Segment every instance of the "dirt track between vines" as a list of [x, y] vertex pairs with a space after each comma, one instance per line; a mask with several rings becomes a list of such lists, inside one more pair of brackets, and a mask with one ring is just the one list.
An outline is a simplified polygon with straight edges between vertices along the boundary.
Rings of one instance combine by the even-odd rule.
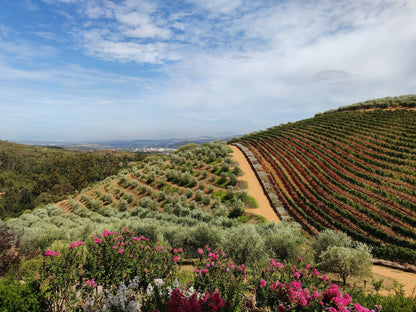
[[[232, 158], [240, 164], [240, 167], [244, 174], [240, 178], [240, 180], [246, 181], [248, 186], [247, 190], [248, 194], [255, 198], [259, 204], [259, 208], [251, 209], [246, 209], [247, 212], [260, 215], [264, 217], [269, 221], [280, 222], [278, 217], [272, 208], [255, 174], [243, 153], [236, 146], [229, 146], [233, 151]], [[412, 295], [412, 291], [416, 296], [416, 274], [405, 272], [399, 270], [377, 265], [374, 265], [372, 271], [374, 281], [383, 279], [383, 288], [380, 292], [380, 294], [386, 295], [390, 293], [394, 293], [393, 289], [395, 280], [402, 285], [404, 290], [407, 295]], [[371, 279], [367, 284], [366, 290], [372, 290]]]
[[278, 217], [271, 206], [269, 201], [264, 193], [259, 181], [247, 160], [245, 156], [238, 148], [234, 146], [230, 146], [233, 151], [232, 158], [239, 163], [240, 167], [244, 174], [238, 178], [243, 181], [247, 182], [247, 193], [256, 199], [259, 205], [259, 208], [250, 209], [246, 209], [246, 212], [255, 214], [260, 215], [264, 217], [269, 221], [276, 222], [280, 221]]

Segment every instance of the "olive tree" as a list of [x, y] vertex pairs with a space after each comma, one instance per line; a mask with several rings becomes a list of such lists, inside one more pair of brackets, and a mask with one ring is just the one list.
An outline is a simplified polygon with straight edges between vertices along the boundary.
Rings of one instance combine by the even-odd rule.
[[361, 277], [371, 275], [372, 262], [371, 251], [369, 247], [362, 243], [356, 243], [356, 247], [346, 247], [332, 246], [320, 255], [320, 261], [319, 266], [322, 270], [338, 274], [342, 279], [345, 286], [347, 277], [354, 275]]
[[359, 243], [354, 241], [344, 233], [340, 232], [335, 232], [331, 230], [325, 230], [318, 235], [313, 244], [315, 252], [315, 258], [319, 268], [323, 271], [338, 274], [345, 284], [348, 277], [353, 275], [362, 277], [371, 274], [372, 261], [371, 248], [363, 243]]

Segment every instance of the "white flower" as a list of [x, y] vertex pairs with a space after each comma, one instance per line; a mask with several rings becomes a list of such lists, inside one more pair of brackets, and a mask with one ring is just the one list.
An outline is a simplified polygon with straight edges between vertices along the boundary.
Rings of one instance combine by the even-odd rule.
[[149, 297], [153, 295], [154, 290], [152, 285], [150, 284], [148, 284], [146, 291], [146, 293]]
[[159, 288], [166, 283], [161, 279], [159, 278], [154, 280], [154, 285]]
[[180, 284], [177, 278], [175, 278], [175, 280], [172, 286], [174, 288], [172, 289], [180, 288]]

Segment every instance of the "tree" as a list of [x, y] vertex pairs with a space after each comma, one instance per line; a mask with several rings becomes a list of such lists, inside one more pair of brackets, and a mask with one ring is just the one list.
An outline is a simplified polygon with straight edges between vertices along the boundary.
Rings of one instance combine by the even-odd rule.
[[342, 278], [344, 285], [346, 284], [347, 277], [354, 275], [362, 277], [370, 274], [371, 272], [372, 262], [371, 249], [366, 245], [362, 243], [355, 243], [353, 247], [335, 246], [329, 246], [326, 251], [321, 254], [320, 259], [319, 267], [326, 272], [331, 272], [337, 274]]

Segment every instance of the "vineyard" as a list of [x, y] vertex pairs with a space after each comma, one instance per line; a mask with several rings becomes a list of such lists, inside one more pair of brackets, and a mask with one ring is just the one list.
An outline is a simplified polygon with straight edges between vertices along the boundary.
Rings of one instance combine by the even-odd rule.
[[416, 263], [416, 111], [404, 109], [388, 110], [377, 109], [364, 111], [356, 110], [338, 111], [317, 115], [313, 118], [274, 127], [267, 130], [246, 135], [231, 142], [249, 149], [257, 158], [268, 177], [283, 206], [295, 220], [299, 223], [311, 234], [316, 234], [327, 228], [343, 231], [355, 239], [373, 245], [373, 255], [379, 258], [410, 263]]

